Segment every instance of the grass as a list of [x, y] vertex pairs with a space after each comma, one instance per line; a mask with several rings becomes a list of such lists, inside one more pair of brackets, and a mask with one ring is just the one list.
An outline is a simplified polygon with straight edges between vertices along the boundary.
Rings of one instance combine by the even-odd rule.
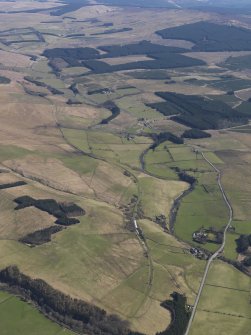
[[69, 68], [65, 68], [62, 70], [62, 74], [68, 76], [78, 76], [86, 73], [90, 70], [84, 67], [67, 67]]
[[248, 334], [251, 324], [251, 320], [243, 318], [229, 316], [224, 314], [216, 313], [211, 313], [203, 311], [198, 311], [197, 316], [191, 329], [191, 335], [198, 335], [202, 334], [213, 335], [218, 334], [227, 335], [231, 335]]
[[152, 108], [146, 106], [143, 101], [140, 100], [139, 95], [134, 95], [136, 96], [124, 97], [116, 100], [117, 105], [123, 110], [126, 111], [131, 114], [135, 117], [137, 118], [154, 119], [158, 119], [162, 118], [162, 115], [158, 112]]
[[33, 306], [8, 293], [2, 292], [0, 290], [0, 312], [1, 334], [6, 335], [20, 334], [31, 335], [37, 334], [38, 335], [49, 335], [62, 334], [69, 335], [74, 333], [67, 330], [62, 329], [59, 325], [51, 321], [38, 312]]
[[219, 261], [215, 261], [211, 267], [207, 281], [203, 291], [196, 315], [191, 330], [191, 334], [195, 335], [203, 333], [211, 335], [216, 334], [227, 334], [236, 335], [241, 333], [246, 334], [249, 332], [251, 315], [250, 308], [250, 278], [233, 267]]
[[[54, 237], [52, 242], [37, 248], [31, 249], [18, 243], [1, 241], [1, 251], [5, 253], [5, 257], [0, 266], [3, 267], [14, 262], [19, 266], [21, 270], [33, 276], [38, 276], [54, 286], [72, 295], [92, 302], [102, 307], [111, 312], [120, 314], [124, 318], [134, 317], [134, 311], [141, 307], [140, 303], [144, 300], [144, 292], [140, 294], [136, 295], [135, 290], [128, 300], [128, 289], [125, 295], [125, 304], [120, 304], [122, 295], [124, 288], [120, 286], [122, 282], [130, 278], [135, 271], [144, 264], [144, 261], [141, 247], [134, 235], [124, 230], [122, 218], [117, 210], [114, 210], [108, 206], [98, 208], [96, 201], [84, 206], [89, 212], [88, 217], [82, 219], [80, 224], [72, 229], [68, 229]], [[161, 322], [168, 322], [163, 317]], [[119, 294], [115, 294], [117, 290]], [[110, 298], [106, 299], [106, 295]]]
[[181, 146], [174, 147], [170, 147], [169, 150], [169, 151], [175, 162], [180, 161], [185, 161], [196, 160], [196, 156], [195, 152], [193, 152], [192, 148], [185, 146], [181, 145]]
[[[212, 167], [198, 154], [197, 156], [192, 148], [184, 145], [175, 145], [165, 142], [158, 147], [155, 151], [150, 150], [147, 154], [145, 159], [147, 171], [158, 177], [170, 178], [174, 179], [175, 172], [170, 168], [178, 168], [186, 171], [196, 177], [198, 181], [194, 191], [185, 197], [182, 201], [176, 218], [175, 227], [175, 234], [181, 239], [193, 244], [192, 234], [197, 230], [203, 227], [207, 228], [214, 227], [221, 230], [227, 222], [228, 217], [228, 213], [216, 180], [216, 174], [212, 172]], [[212, 152], [206, 152], [207, 157], [216, 164], [223, 164], [222, 160]], [[208, 243], [202, 246], [212, 251], [216, 250], [218, 246], [212, 243]], [[151, 202], [146, 206], [148, 214], [153, 208]], [[155, 190], [155, 188], [148, 185], [147, 190]], [[162, 181], [161, 189], [163, 190], [164, 181]], [[163, 194], [157, 198], [164, 199]], [[162, 202], [159, 199], [158, 203]], [[170, 172], [174, 175], [169, 174]]]
[[229, 259], [236, 260], [237, 260], [238, 254], [236, 250], [237, 245], [236, 244], [235, 240], [238, 239], [239, 235], [237, 234], [232, 233], [228, 233], [227, 235], [226, 244], [224, 250], [224, 256]]
[[[107, 101], [110, 100], [116, 101], [119, 99], [126, 99], [127, 96], [139, 95], [137, 94], [141, 92], [139, 90], [133, 87], [124, 87], [126, 88], [121, 87], [123, 88], [118, 88], [111, 93], [107, 94], [108, 93], [95, 93], [87, 96], [88, 99], [96, 104], [102, 104]], [[85, 92], [83, 89], [81, 93], [84, 94]], [[97, 87], [97, 89], [100, 89], [100, 87]], [[81, 85], [80, 88], [81, 90]]]
[[[192, 239], [192, 234], [197, 230], [203, 227], [205, 228], [214, 227], [220, 230], [227, 223], [228, 217], [228, 212], [217, 184], [216, 179], [216, 174], [209, 171], [205, 171], [196, 176], [198, 177], [198, 182], [193, 192], [191, 193], [182, 200], [175, 224], [175, 233], [178, 237], [191, 243], [194, 243]], [[217, 249], [217, 245], [208, 243], [202, 246], [212, 251]]]
[[219, 158], [219, 151], [226, 150], [240, 150], [245, 149], [247, 148], [245, 144], [240, 140], [231, 136], [229, 133], [223, 133], [219, 136], [215, 136], [209, 139], [193, 140], [190, 141], [191, 144], [200, 145], [202, 145], [203, 148], [211, 151], [216, 152], [216, 153]]
[[235, 241], [237, 239], [238, 239], [241, 234], [248, 235], [250, 234], [251, 229], [251, 225], [250, 221], [233, 221], [232, 226], [234, 227], [235, 231], [233, 232], [229, 232], [227, 235], [226, 245], [224, 250], [224, 254], [227, 258], [231, 259], [236, 260], [238, 256], [238, 254], [236, 250], [237, 245]]
[[165, 164], [158, 164], [152, 163], [154, 164], [147, 164], [146, 167], [146, 172], [158, 178], [162, 178], [172, 180], [178, 180], [177, 174], [172, 170]]
[[[170, 235], [163, 232], [161, 228], [153, 222], [146, 220], [140, 220], [138, 225], [143, 229], [149, 249], [149, 254], [152, 260], [153, 281], [151, 286], [149, 286], [149, 266], [147, 258], [135, 272], [118, 286], [115, 290], [104, 296], [104, 300], [109, 304], [116, 304], [116, 309], [122, 309], [124, 314], [131, 315], [130, 319], [133, 329], [139, 329], [138, 326], [141, 325], [140, 329], [147, 334], [154, 334], [158, 331], [163, 331], [167, 326], [170, 321], [170, 317], [169, 313], [160, 307], [160, 302], [169, 297], [174, 290], [187, 294], [190, 302], [194, 301], [194, 295], [190, 289], [190, 280], [197, 288], [199, 283], [198, 278], [200, 278], [204, 263], [199, 261], [188, 253], [185, 252], [185, 246]], [[192, 270], [193, 276], [187, 281], [184, 274], [188, 274]], [[120, 304], [122, 298], [124, 303]]]
[[[216, 201], [211, 199], [205, 192], [203, 194], [199, 189], [200, 194], [196, 194], [197, 190], [195, 189], [191, 195], [196, 196], [201, 200], [199, 202], [192, 199], [190, 200], [190, 195], [188, 196], [182, 201], [175, 225], [175, 233], [178, 237], [191, 243], [192, 243], [192, 234], [196, 231], [203, 227], [205, 228], [214, 227], [220, 230], [227, 222], [227, 211], [225, 208], [223, 200]], [[217, 245], [208, 243], [202, 246], [211, 250], [215, 250], [219, 247]]]
[[74, 146], [87, 153], [91, 152], [90, 151], [87, 135], [85, 131], [84, 130], [80, 130], [70, 129], [63, 128], [62, 130], [64, 135], [70, 143]]
[[94, 159], [87, 156], [80, 156], [72, 154], [73, 155], [62, 155], [61, 154], [60, 159], [65, 165], [65, 166], [80, 174], [87, 174], [91, 175], [91, 174], [95, 169], [97, 166], [98, 162]]
[[102, 132], [94, 131], [88, 133], [88, 137], [89, 141], [93, 144], [121, 144], [122, 142], [122, 140], [120, 136], [110, 133], [106, 132]]
[[[141, 206], [145, 216], [153, 219], [157, 216], [161, 214], [165, 215], [168, 221], [169, 215], [174, 199], [178, 197], [188, 186], [186, 183], [178, 181], [162, 181], [152, 177], [142, 177], [138, 180], [140, 181], [141, 199]], [[158, 199], [158, 201], [153, 201], [153, 199]]]
[[149, 150], [148, 154], [146, 156], [145, 162], [148, 166], [148, 164], [153, 164], [168, 163], [173, 161], [172, 157], [169, 152], [170, 151], [164, 150], [159, 150], [157, 151]]
[[151, 142], [138, 137], [129, 140], [126, 138], [121, 137], [115, 134], [95, 131], [88, 131], [72, 129], [63, 129], [64, 134], [69, 142], [81, 150], [88, 153], [92, 153], [98, 157], [101, 157], [111, 161], [114, 161], [122, 165], [126, 165], [132, 168], [140, 168], [140, 154], [149, 146]]
[[204, 154], [207, 159], [209, 159], [210, 162], [214, 164], [224, 164], [224, 162], [213, 152], [207, 152]]
[[227, 193], [232, 204], [234, 212], [234, 219], [237, 221], [246, 221], [250, 220], [251, 210], [250, 212], [249, 200], [251, 196], [250, 189], [250, 160], [251, 156], [249, 152], [236, 151], [230, 150], [221, 151], [216, 154], [223, 160], [225, 164], [221, 168], [223, 172], [223, 183], [225, 187]]
[[[9, 241], [5, 242], [1, 241], [1, 249], [6, 252], [6, 257], [2, 260], [1, 267], [14, 262], [25, 272], [36, 276], [39, 272], [39, 276], [60, 289], [64, 288], [65, 291], [75, 296], [77, 295], [83, 299], [95, 297], [95, 302], [99, 304], [97, 300], [117, 285], [119, 281], [131, 274], [141, 263], [141, 249], [135, 237], [123, 230], [123, 223], [122, 218], [118, 211], [114, 210], [110, 207], [95, 207], [94, 212], [91, 206], [98, 204], [96, 202], [92, 202], [83, 206], [88, 209], [89, 214], [81, 219], [81, 224], [70, 229], [65, 230], [55, 236], [52, 242], [37, 248], [31, 249], [18, 243]], [[125, 251], [129, 248], [135, 251], [135, 257], [129, 259]]]
[[32, 152], [28, 150], [17, 146], [9, 145], [0, 145], [0, 161], [2, 162], [6, 160], [25, 157], [24, 156], [26, 155], [31, 153]]
[[[170, 321], [170, 314], [160, 306], [160, 302], [169, 296], [172, 291], [178, 288], [189, 295], [190, 299], [194, 299], [194, 295], [189, 293], [189, 285], [185, 281], [183, 273], [183, 266], [190, 272], [192, 261], [194, 270], [199, 262], [190, 255], [183, 252], [184, 246], [169, 235], [165, 233], [155, 224], [149, 221], [141, 221], [147, 235], [154, 260], [154, 280], [152, 288], [149, 292], [149, 269], [148, 260], [143, 257], [143, 251], [135, 235], [124, 229], [124, 224], [121, 212], [112, 206], [93, 200], [84, 199], [73, 195], [60, 194], [61, 199], [67, 201], [68, 197], [86, 210], [87, 215], [81, 218], [81, 224], [69, 228], [53, 236], [53, 241], [32, 249], [14, 241], [0, 241], [0, 252], [6, 256], [1, 258], [0, 269], [15, 262], [23, 272], [33, 277], [38, 276], [59, 289], [71, 295], [94, 303], [104, 308], [109, 312], [118, 314], [130, 321], [133, 329], [143, 331], [147, 334], [152, 334], [165, 329]], [[161, 206], [167, 206], [166, 201], [171, 200], [172, 193], [181, 182], [166, 182], [165, 193], [171, 197], [163, 199]], [[1, 200], [0, 207], [2, 217], [7, 212], [13, 213], [13, 209]], [[122, 196], [129, 198], [136, 191], [134, 183], [132, 188], [127, 190]], [[35, 188], [36, 182], [27, 189], [28, 194], [33, 195], [29, 192], [38, 192]], [[157, 248], [159, 243], [163, 243], [163, 247]], [[50, 190], [52, 199], [55, 191]], [[142, 179], [142, 184], [148, 185]], [[46, 193], [47, 187], [42, 187]], [[151, 321], [153, 314], [155, 319]], [[120, 304], [122, 298], [124, 303]], [[162, 196], [158, 194], [154, 196]], [[151, 179], [155, 178], [145, 177]]]
[[123, 165], [126, 165], [131, 167], [132, 168], [140, 168], [140, 156], [143, 151], [150, 145], [146, 144], [137, 144], [128, 141], [128, 144], [118, 145], [109, 145], [110, 150], [114, 153], [115, 159], [115, 160]]
[[251, 222], [249, 221], [233, 221], [233, 224], [232, 224], [235, 228], [236, 233], [239, 234], [250, 234], [251, 228]]
[[192, 284], [198, 290], [199, 280], [205, 264], [204, 261], [200, 261], [192, 256], [187, 250], [187, 246], [179, 242], [172, 236], [164, 232], [158, 225], [147, 220], [141, 220], [139, 223], [143, 229], [149, 248], [154, 267], [153, 286], [152, 294], [155, 298], [160, 299], [159, 290], [161, 290], [161, 296], [165, 295], [164, 289], [171, 294], [174, 290], [187, 295], [189, 303], [193, 303], [195, 296], [191, 287]]
[[115, 203], [119, 202], [121, 197], [126, 190], [133, 181], [128, 177], [123, 174], [124, 170], [123, 169], [103, 161], [86, 156], [78, 156], [74, 155], [70, 157], [66, 156], [61, 157], [62, 162], [69, 168], [77, 172], [81, 177], [94, 192], [96, 197], [99, 199], [107, 201], [110, 203]]

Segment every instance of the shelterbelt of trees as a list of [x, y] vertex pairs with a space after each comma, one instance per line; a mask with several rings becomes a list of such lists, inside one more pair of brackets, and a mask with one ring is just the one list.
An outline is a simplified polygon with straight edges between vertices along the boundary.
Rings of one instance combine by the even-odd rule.
[[53, 288], [44, 281], [40, 279], [33, 279], [21, 273], [16, 266], [12, 266], [0, 271], [0, 281], [9, 285], [9, 287], [13, 289], [13, 291], [23, 296], [26, 300], [34, 302], [40, 309], [44, 313], [51, 316], [51, 318], [61, 323], [78, 332], [84, 332], [85, 334], [96, 335], [127, 335], [132, 334], [128, 328], [129, 324], [118, 317], [114, 315], [109, 315], [103, 310], [95, 306], [78, 299], [74, 299], [67, 295]]
[[[27, 301], [31, 301], [47, 316], [61, 324], [77, 332], [92, 335], [144, 335], [144, 334], [130, 330], [128, 322], [121, 319], [117, 315], [108, 314], [102, 309], [79, 299], [75, 299], [55, 289], [43, 280], [39, 279], [33, 279], [19, 271], [18, 267], [14, 266], [10, 266], [0, 271], [0, 283], [4, 284], [12, 293], [21, 295]], [[190, 312], [186, 304], [186, 297], [178, 293], [174, 292], [171, 300], [167, 300], [162, 303], [162, 307], [167, 309], [171, 312], [172, 322], [165, 331], [157, 333], [156, 335], [183, 335], [187, 325], [190, 316]]]

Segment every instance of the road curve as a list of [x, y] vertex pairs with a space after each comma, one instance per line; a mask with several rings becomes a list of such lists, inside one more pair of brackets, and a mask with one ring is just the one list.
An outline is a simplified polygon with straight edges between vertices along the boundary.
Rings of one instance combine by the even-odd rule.
[[208, 163], [217, 173], [217, 181], [224, 200], [229, 210], [229, 220], [224, 230], [222, 243], [220, 247], [208, 260], [204, 273], [203, 277], [201, 281], [200, 285], [195, 302], [193, 308], [192, 312], [186, 331], [184, 335], [188, 335], [195, 315], [196, 313], [197, 308], [206, 280], [210, 266], [214, 259], [218, 257], [218, 256], [224, 249], [226, 241], [226, 235], [227, 231], [231, 224], [233, 219], [233, 210], [231, 205], [228, 199], [224, 189], [221, 182], [222, 173], [221, 172], [210, 160], [206, 158], [203, 152], [201, 152], [201, 153], [203, 157]]

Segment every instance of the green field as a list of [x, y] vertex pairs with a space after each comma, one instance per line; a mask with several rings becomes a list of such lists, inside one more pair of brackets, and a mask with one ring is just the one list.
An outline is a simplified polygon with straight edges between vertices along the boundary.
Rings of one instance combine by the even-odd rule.
[[207, 281], [203, 291], [196, 315], [191, 330], [191, 334], [195, 335], [204, 333], [209, 335], [218, 334], [222, 334], [226, 335], [230, 333], [236, 335], [241, 333], [244, 334], [248, 334], [251, 324], [250, 320], [251, 316], [250, 309], [250, 278], [248, 277], [229, 265], [217, 261], [211, 267]]
[[40, 335], [49, 335], [62, 334], [69, 335], [74, 334], [70, 331], [62, 328], [48, 319], [44, 316], [31, 305], [8, 293], [0, 292], [0, 312], [1, 334], [6, 335], [20, 334], [33, 335], [35, 334]]
[[[186, 183], [178, 181], [160, 180], [159, 179], [147, 176], [139, 177], [140, 194], [141, 204], [141, 208], [145, 216], [152, 219], [162, 214], [167, 217], [167, 224], [170, 211], [173, 204], [174, 199], [176, 198], [188, 188], [188, 186]], [[156, 203], [153, 199], [159, 199]]]
[[[193, 244], [192, 236], [194, 232], [202, 228], [214, 227], [221, 230], [227, 222], [228, 213], [216, 180], [216, 175], [213, 171], [211, 166], [204, 160], [200, 154], [196, 154], [192, 148], [184, 145], [174, 145], [169, 142], [165, 142], [158, 147], [155, 151], [150, 150], [145, 157], [146, 171], [151, 173], [157, 177], [161, 177], [167, 179], [178, 179], [173, 168], [178, 168], [186, 172], [191, 175], [195, 176], [197, 182], [194, 190], [182, 200], [177, 216], [175, 224], [175, 233], [179, 238]], [[205, 155], [212, 163], [222, 165], [223, 161], [212, 152], [206, 152]], [[212, 251], [217, 249], [217, 244], [208, 243], [202, 246]]]
[[[223, 228], [227, 222], [228, 216], [228, 212], [224, 202], [216, 180], [216, 174], [212, 172], [211, 168], [208, 164], [208, 170], [205, 170], [198, 175], [197, 173], [198, 180], [194, 191], [183, 199], [177, 216], [177, 220], [175, 226], [175, 233], [184, 240], [192, 242], [192, 234], [203, 227], [205, 228], [214, 227], [219, 230]], [[217, 250], [217, 245], [208, 243], [202, 246], [211, 250]]]

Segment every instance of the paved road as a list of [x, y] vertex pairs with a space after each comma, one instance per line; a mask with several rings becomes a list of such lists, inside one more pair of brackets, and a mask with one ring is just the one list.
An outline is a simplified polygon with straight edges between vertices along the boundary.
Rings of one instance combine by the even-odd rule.
[[194, 318], [201, 295], [202, 292], [205, 284], [209, 269], [213, 260], [219, 256], [219, 255], [223, 250], [225, 246], [226, 240], [226, 234], [228, 229], [232, 222], [233, 218], [233, 211], [224, 189], [222, 185], [221, 180], [222, 175], [220, 170], [212, 163], [211, 163], [209, 159], [206, 158], [203, 152], [201, 152], [201, 153], [203, 157], [213, 168], [217, 173], [217, 181], [224, 200], [229, 210], [229, 220], [224, 230], [223, 240], [221, 245], [219, 249], [210, 257], [207, 263], [204, 273], [196, 299], [194, 305], [187, 329], [184, 335], [188, 335]]

